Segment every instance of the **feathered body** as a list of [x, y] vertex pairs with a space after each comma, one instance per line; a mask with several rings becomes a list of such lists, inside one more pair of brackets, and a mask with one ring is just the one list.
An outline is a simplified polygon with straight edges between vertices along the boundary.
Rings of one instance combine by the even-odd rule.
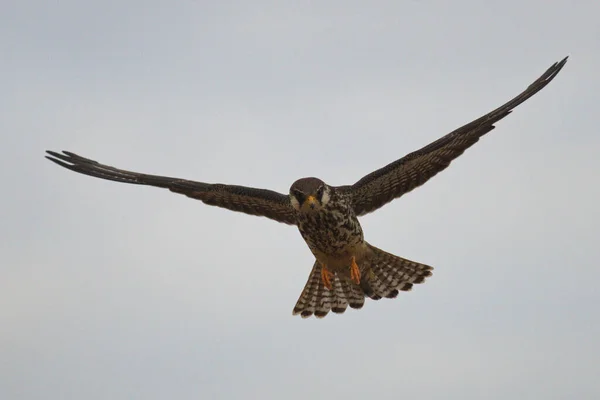
[[318, 260], [326, 262], [333, 267], [332, 262], [338, 258], [351, 255], [348, 253], [364, 248], [364, 237], [362, 229], [357, 217], [351, 205], [350, 199], [343, 193], [339, 193], [327, 187], [323, 197], [327, 198], [317, 209], [299, 210], [297, 222], [300, 233], [310, 249]]
[[[324, 317], [331, 310], [336, 313], [343, 313], [348, 305], [353, 308], [362, 308], [365, 295], [375, 300], [396, 297], [400, 290], [406, 291], [411, 289], [413, 284], [423, 282], [426, 277], [431, 275], [432, 268], [426, 265], [412, 262], [381, 251], [365, 241], [362, 229], [347, 192], [329, 186], [317, 178], [304, 178], [295, 182], [290, 189], [291, 203], [298, 212], [297, 225], [302, 236], [316, 259], [313, 269], [306, 285], [294, 309], [294, 313], [306, 317], [313, 315]], [[321, 278], [324, 267], [332, 273], [331, 288], [326, 285]], [[351, 267], [354, 261], [360, 272], [361, 279], [357, 282], [352, 279]]]
[[348, 305], [353, 308], [362, 308], [366, 296], [374, 300], [396, 297], [400, 291], [410, 290], [414, 284], [422, 283], [431, 273], [431, 267], [387, 253], [367, 243], [357, 217], [374, 211], [420, 186], [449, 166], [452, 161], [494, 129], [496, 123], [510, 114], [513, 109], [537, 93], [556, 77], [567, 61], [567, 57], [556, 63], [518, 95], [503, 105], [449, 133], [428, 145], [368, 174], [352, 185], [333, 187], [316, 178], [303, 178], [295, 182], [287, 195], [270, 190], [235, 185], [213, 184], [164, 176], [144, 174], [111, 167], [66, 151], [60, 153], [48, 151], [47, 158], [61, 166], [79, 173], [112, 181], [165, 188], [212, 205], [243, 213], [266, 217], [285, 224], [296, 225], [316, 259], [307, 283], [293, 311], [305, 317], [312, 315], [323, 318], [330, 310], [336, 313], [344, 312]]

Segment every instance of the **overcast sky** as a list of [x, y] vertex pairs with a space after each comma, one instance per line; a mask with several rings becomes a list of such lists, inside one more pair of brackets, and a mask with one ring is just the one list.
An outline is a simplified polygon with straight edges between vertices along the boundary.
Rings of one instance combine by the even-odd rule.
[[[592, 1], [381, 1], [279, 2], [137, 1], [5, 1], [0, 5], [0, 117], [2, 202], [0, 213], [0, 399], [203, 399], [218, 398], [535, 399], [600, 399], [600, 266], [600, 177], [598, 109], [600, 102], [600, 3]], [[436, 267], [432, 279], [393, 300], [367, 301], [364, 309], [307, 321], [290, 314], [312, 268], [313, 258], [295, 227], [212, 207], [163, 190], [119, 184], [72, 173], [43, 159], [44, 151], [65, 149], [122, 168], [198, 180], [256, 186], [284, 192], [299, 177], [316, 175], [332, 185], [348, 184], [509, 100], [565, 55], [571, 58], [558, 77], [438, 176], [419, 189], [361, 220], [367, 240], [386, 251]]]

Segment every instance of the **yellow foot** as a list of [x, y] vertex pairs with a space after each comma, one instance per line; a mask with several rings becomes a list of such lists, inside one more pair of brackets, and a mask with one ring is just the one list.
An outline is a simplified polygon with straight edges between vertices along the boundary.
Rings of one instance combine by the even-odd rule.
[[360, 284], [361, 273], [357, 264], [354, 256], [351, 257], [350, 273], [351, 279], [354, 283], [359, 284]]
[[333, 278], [333, 273], [327, 269], [325, 265], [322, 265], [321, 274], [321, 278], [325, 287], [330, 290], [332, 289], [331, 279]]

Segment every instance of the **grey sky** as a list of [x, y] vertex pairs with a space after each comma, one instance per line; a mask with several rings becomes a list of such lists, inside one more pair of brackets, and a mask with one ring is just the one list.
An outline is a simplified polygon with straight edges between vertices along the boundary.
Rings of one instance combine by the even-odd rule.
[[[0, 399], [328, 398], [519, 399], [600, 398], [599, 230], [600, 216], [598, 105], [600, 101], [600, 4], [592, 1], [455, 1], [303, 2], [103, 1], [9, 1], [0, 6], [0, 119], [2, 202], [0, 213]], [[315, 321], [291, 316], [314, 260], [296, 229], [264, 219], [226, 211], [157, 189], [122, 185], [71, 173], [43, 159], [44, 149], [66, 149], [123, 168], [199, 180], [259, 186], [285, 192], [298, 177], [315, 175], [332, 184], [348, 184], [507, 101], [565, 55], [572, 57], [558, 77], [440, 175], [412, 193], [361, 220], [367, 240], [384, 250], [435, 266], [434, 276], [424, 285], [392, 301], [367, 302], [364, 309]]]

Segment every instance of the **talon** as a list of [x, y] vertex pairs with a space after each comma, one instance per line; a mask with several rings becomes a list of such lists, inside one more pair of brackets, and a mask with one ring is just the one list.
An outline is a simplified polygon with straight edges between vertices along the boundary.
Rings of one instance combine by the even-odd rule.
[[358, 285], [360, 282], [361, 274], [359, 268], [357, 264], [354, 256], [352, 256], [351, 259], [350, 272], [351, 280]]
[[321, 278], [325, 287], [329, 290], [332, 290], [331, 278], [333, 277], [333, 273], [327, 269], [325, 265], [322, 265], [321, 274]]

